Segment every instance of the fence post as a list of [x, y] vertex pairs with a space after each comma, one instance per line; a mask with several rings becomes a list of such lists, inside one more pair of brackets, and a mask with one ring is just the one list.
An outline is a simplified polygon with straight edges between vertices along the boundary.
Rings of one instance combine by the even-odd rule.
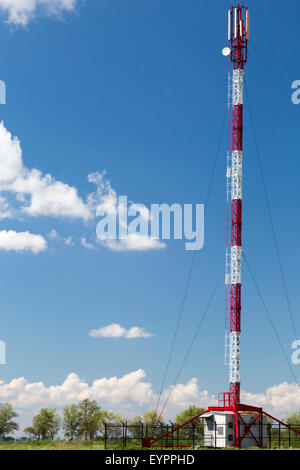
[[[162, 423], [160, 423], [160, 424], [160, 435], [164, 434], [163, 433], [162, 428], [163, 430]], [[161, 438], [161, 449], [163, 449], [163, 445], [162, 440]]]
[[107, 448], [107, 425], [108, 424], [104, 423], [105, 429], [105, 451]]
[[127, 439], [128, 425], [127, 421], [126, 420], [125, 427], [125, 449], [127, 445]]
[[141, 433], [142, 445], [142, 449], [143, 451], [143, 446], [144, 432], [144, 426], [142, 422], [140, 423], [141, 427]]
[[279, 422], [279, 449], [281, 446], [281, 425]]
[[174, 426], [172, 422], [170, 420], [172, 433], [171, 436], [171, 447], [173, 451], [174, 448], [174, 443], [173, 445], [174, 437], [173, 430]]
[[122, 434], [123, 440], [122, 438], [123, 442], [123, 451], [124, 449], [125, 440], [124, 429], [124, 424], [122, 421]]

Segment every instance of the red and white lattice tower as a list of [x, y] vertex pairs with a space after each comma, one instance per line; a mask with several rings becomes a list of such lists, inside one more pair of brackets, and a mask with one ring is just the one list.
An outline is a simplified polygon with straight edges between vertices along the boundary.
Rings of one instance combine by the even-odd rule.
[[230, 405], [238, 407], [240, 402], [240, 344], [241, 322], [241, 273], [242, 251], [242, 169], [243, 147], [243, 98], [244, 66], [247, 61], [247, 47], [249, 36], [249, 13], [247, 8], [238, 6], [235, 8], [232, 7], [228, 14], [228, 39], [230, 43], [230, 58], [232, 65], [232, 142], [231, 169], [229, 173], [231, 179], [231, 239], [230, 262], [230, 345], [229, 368], [229, 381]]

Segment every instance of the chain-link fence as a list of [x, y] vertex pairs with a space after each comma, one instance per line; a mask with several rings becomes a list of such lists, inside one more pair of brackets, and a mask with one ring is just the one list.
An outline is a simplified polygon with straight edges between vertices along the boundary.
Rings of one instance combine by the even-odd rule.
[[[173, 423], [168, 424], [148, 425], [143, 423], [137, 424], [130, 424], [126, 423], [118, 424], [106, 424], [102, 438], [104, 442], [104, 448], [108, 450], [122, 450], [143, 449], [146, 441], [150, 442], [155, 441], [153, 448], [160, 449], [170, 449], [183, 448], [195, 450], [203, 448], [218, 448], [233, 447], [235, 444], [235, 431], [230, 423], [225, 425], [220, 426], [215, 423], [209, 434], [204, 429], [203, 423], [200, 420], [186, 425], [180, 429], [176, 429], [177, 425]], [[288, 428], [278, 423], [275, 424], [269, 423], [259, 426], [257, 431], [250, 430], [246, 433], [239, 429], [239, 447], [243, 448], [256, 447], [260, 447], [263, 442], [263, 447], [271, 449], [278, 448], [300, 448], [300, 435]], [[291, 427], [300, 432], [300, 425], [291, 425]]]

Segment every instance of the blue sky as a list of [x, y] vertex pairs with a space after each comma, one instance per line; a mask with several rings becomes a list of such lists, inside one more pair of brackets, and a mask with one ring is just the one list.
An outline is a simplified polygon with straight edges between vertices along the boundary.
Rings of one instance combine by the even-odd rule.
[[[76, 189], [78, 198], [83, 201], [96, 189], [88, 180], [88, 174], [106, 171], [106, 178], [117, 193], [139, 203], [204, 203], [225, 109], [227, 90], [227, 61], [220, 52], [227, 45], [226, 11], [231, 2], [177, 1], [87, 0], [83, 2], [69, 2], [69, 11], [62, 7], [59, 15], [39, 10], [30, 13], [24, 25], [17, 25], [1, 5], [0, 48], [0, 77], [7, 85], [7, 105], [0, 105], [0, 111], [6, 130], [19, 139], [22, 151], [23, 164], [29, 171], [34, 168]], [[30, 383], [41, 382], [47, 387], [62, 383], [71, 372], [90, 383], [99, 378], [125, 375], [142, 368], [155, 394], [159, 390], [192, 255], [184, 249], [184, 241], [169, 241], [164, 249], [141, 251], [113, 251], [95, 242], [97, 218], [65, 217], [58, 214], [25, 214], [1, 219], [1, 229], [42, 235], [48, 247], [39, 254], [0, 250], [1, 338], [7, 344], [7, 365], [0, 368], [1, 379], [6, 384], [22, 376]], [[251, 18], [251, 38], [246, 77], [275, 225], [297, 328], [300, 332], [298, 309], [299, 241], [299, 155], [298, 144], [300, 107], [291, 103], [291, 83], [300, 77], [299, 9], [295, 0], [291, 0], [284, 22], [281, 2], [250, 0]], [[271, 235], [247, 106], [245, 116], [244, 197], [243, 245], [289, 357], [293, 336]], [[218, 277], [224, 272], [226, 135], [225, 131], [209, 204], [205, 217], [205, 245], [198, 255], [167, 385], [171, 385], [179, 364]], [[242, 389], [257, 394], [292, 379], [253, 285], [244, 266], [242, 309]], [[227, 368], [223, 365], [224, 331], [224, 287], [222, 283], [179, 381], [184, 384], [196, 377], [199, 389], [213, 394], [227, 390]], [[148, 338], [92, 338], [88, 332], [114, 323], [128, 329], [136, 325], [155, 335]], [[54, 229], [59, 236], [52, 240], [47, 236]], [[96, 249], [82, 246], [82, 237]], [[10, 193], [13, 208], [19, 204]], [[299, 366], [293, 368], [299, 380]], [[71, 236], [72, 246], [64, 243]]]

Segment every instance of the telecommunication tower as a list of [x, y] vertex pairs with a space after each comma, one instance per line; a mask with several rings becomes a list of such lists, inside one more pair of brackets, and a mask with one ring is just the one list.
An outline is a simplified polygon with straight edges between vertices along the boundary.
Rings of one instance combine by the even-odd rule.
[[232, 149], [231, 168], [228, 169], [227, 177], [231, 178], [231, 228], [230, 277], [230, 337], [229, 382], [230, 404], [233, 406], [238, 406], [240, 402], [240, 346], [241, 324], [241, 274], [242, 252], [242, 171], [243, 149], [243, 99], [244, 67], [247, 61], [248, 53], [249, 27], [249, 9], [239, 6], [232, 8], [228, 13], [228, 39], [230, 43], [230, 59], [233, 67], [232, 74]]

